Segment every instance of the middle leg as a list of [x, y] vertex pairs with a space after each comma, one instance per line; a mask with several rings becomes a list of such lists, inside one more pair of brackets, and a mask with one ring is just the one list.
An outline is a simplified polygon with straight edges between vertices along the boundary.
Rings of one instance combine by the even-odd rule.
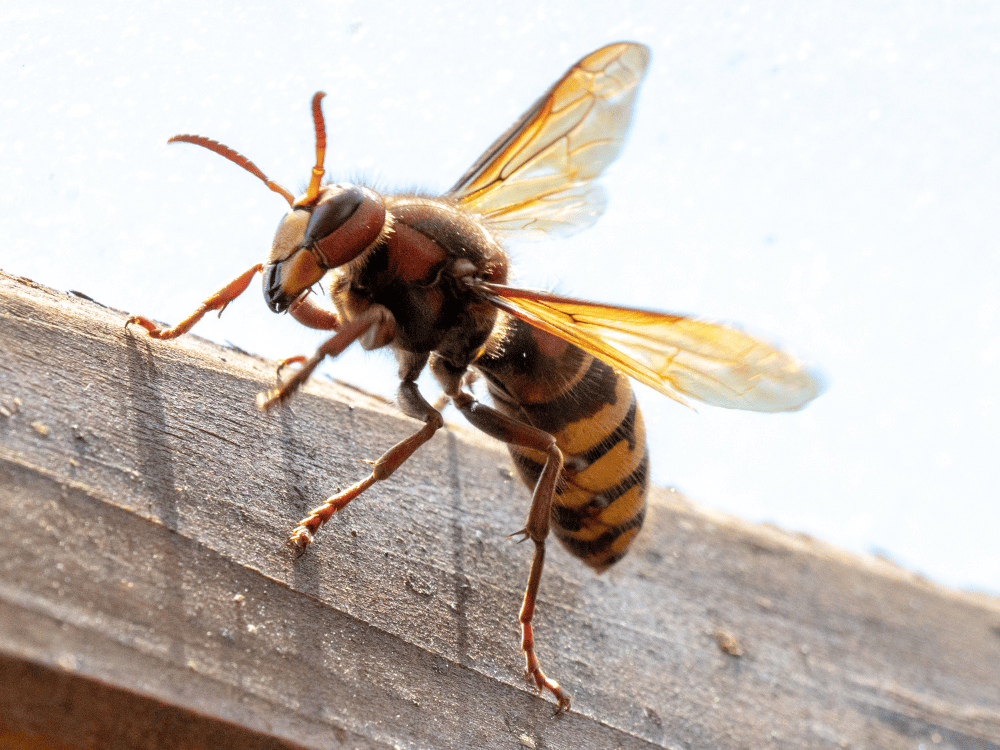
[[378, 481], [386, 479], [407, 460], [443, 426], [442, 416], [420, 393], [415, 381], [424, 364], [418, 360], [412, 366], [405, 362], [401, 370], [401, 376], [405, 378], [400, 384], [397, 394], [398, 405], [406, 415], [423, 421], [424, 425], [420, 430], [398, 443], [383, 454], [374, 464], [370, 475], [347, 489], [327, 499], [324, 504], [311, 510], [308, 516], [298, 523], [299, 527], [290, 539], [291, 543], [303, 549], [312, 542], [317, 531], [338, 511]]

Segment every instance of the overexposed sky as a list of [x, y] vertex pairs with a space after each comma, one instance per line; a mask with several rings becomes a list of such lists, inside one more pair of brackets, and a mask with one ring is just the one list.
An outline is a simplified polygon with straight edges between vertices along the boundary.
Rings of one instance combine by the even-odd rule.
[[[1000, 591], [999, 404], [1000, 339], [1000, 6], [987, 2], [633, 3], [515, 1], [480, 7], [466, 2], [247, 2], [235, 10], [203, 3], [38, 3], [5, 12], [0, 49], [0, 268], [56, 288], [81, 290], [101, 303], [175, 323], [210, 293], [264, 256], [286, 204], [254, 178], [201, 148], [165, 144], [170, 135], [193, 132], [220, 140], [252, 158], [269, 176], [297, 192], [307, 181], [314, 154], [309, 97], [325, 89], [330, 179], [365, 181], [380, 190], [444, 190], [575, 60], [608, 42], [631, 38], [651, 46], [652, 59], [628, 144], [603, 179], [611, 204], [599, 224], [569, 240], [512, 246], [520, 283], [593, 299], [734, 321], [816, 363], [826, 377], [827, 393], [799, 414], [771, 416], [702, 408], [695, 414], [642, 387], [637, 390], [650, 428], [654, 478], [714, 507], [818, 536], [857, 552], [876, 549], [942, 583]], [[220, 320], [205, 319], [198, 334], [273, 358], [311, 352], [324, 336], [268, 311], [255, 284]], [[395, 368], [388, 356], [352, 351], [324, 369], [334, 377], [392, 396]]]

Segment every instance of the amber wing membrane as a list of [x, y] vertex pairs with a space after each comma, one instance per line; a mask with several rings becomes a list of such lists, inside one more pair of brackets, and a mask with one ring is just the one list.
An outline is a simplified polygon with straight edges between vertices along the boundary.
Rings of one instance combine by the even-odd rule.
[[579, 61], [482, 155], [447, 194], [482, 216], [491, 229], [516, 235], [518, 239], [535, 239], [551, 234], [567, 236], [594, 223], [604, 209], [604, 191], [592, 182], [619, 155], [630, 123], [634, 102], [649, 59], [649, 49], [636, 43], [617, 43], [601, 48]]
[[724, 325], [682, 316], [587, 302], [538, 291], [482, 284], [480, 290], [488, 300], [508, 313], [577, 346], [633, 378], [684, 404], [686, 396], [714, 406], [762, 412], [794, 411], [800, 409], [821, 392], [821, 383], [800, 361], [747, 334]]

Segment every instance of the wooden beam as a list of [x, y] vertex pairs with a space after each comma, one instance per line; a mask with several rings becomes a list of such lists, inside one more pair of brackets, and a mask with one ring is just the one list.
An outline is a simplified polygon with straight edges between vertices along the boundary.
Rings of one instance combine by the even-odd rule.
[[613, 748], [1000, 748], [1000, 601], [948, 590], [879, 559], [843, 553], [815, 540], [701, 508], [672, 491], [654, 490], [647, 525], [629, 556], [601, 578], [552, 545], [535, 626], [542, 663], [573, 695], [573, 711], [560, 717], [522, 681], [516, 617], [532, 550], [504, 538], [523, 521], [528, 493], [511, 475], [505, 451], [458, 424], [441, 433], [393, 476], [347, 507], [300, 557], [284, 543], [297, 520], [326, 496], [364, 476], [364, 463], [417, 428], [382, 400], [345, 385], [314, 379], [289, 407], [267, 415], [254, 409], [254, 395], [273, 381], [274, 364], [191, 336], [160, 343], [123, 327], [125, 314], [0, 272], [0, 743], [18, 747]]

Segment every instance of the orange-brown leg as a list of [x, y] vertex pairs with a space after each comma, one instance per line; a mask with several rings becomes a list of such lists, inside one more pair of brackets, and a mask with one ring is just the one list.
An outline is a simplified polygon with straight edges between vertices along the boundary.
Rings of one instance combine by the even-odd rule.
[[307, 359], [294, 357], [283, 360], [279, 368], [292, 362], [302, 362], [303, 366], [286, 382], [272, 390], [258, 395], [257, 402], [259, 409], [266, 411], [287, 400], [310, 376], [315, 369], [327, 356], [336, 357], [355, 341], [369, 333], [369, 329], [375, 328], [374, 338], [378, 344], [383, 338], [391, 339], [394, 328], [394, 319], [387, 309], [379, 305], [373, 305], [356, 319], [340, 325], [335, 334], [322, 344], [312, 356]]
[[307, 361], [307, 357], [300, 355], [290, 357], [277, 361], [276, 375], [280, 382], [281, 373], [284, 368], [292, 364], [301, 364]]
[[256, 264], [206, 300], [200, 306], [193, 314], [173, 327], [169, 328], [161, 328], [147, 318], [140, 316], [132, 316], [125, 323], [126, 328], [133, 323], [139, 325], [146, 330], [151, 337], [158, 339], [173, 339], [188, 331], [209, 311], [218, 310], [220, 317], [227, 305], [235, 299], [246, 290], [254, 275], [262, 270], [262, 264]]
[[[341, 323], [340, 319], [336, 313], [315, 303], [307, 289], [289, 308], [289, 313], [296, 321], [311, 328], [321, 330], [337, 330]], [[282, 370], [292, 364], [302, 364], [307, 361], [307, 357], [300, 355], [295, 355], [278, 361], [276, 376], [280, 379]]]
[[310, 511], [309, 515], [299, 523], [299, 527], [290, 539], [291, 543], [303, 548], [312, 542], [317, 531], [336, 513], [376, 482], [386, 479], [401, 465], [443, 425], [443, 420], [439, 412], [424, 399], [413, 380], [419, 373], [419, 369], [412, 379], [403, 381], [400, 385], [397, 396], [399, 405], [407, 415], [422, 420], [425, 424], [419, 431], [392, 447], [375, 462], [371, 474], [348, 489], [327, 499], [324, 504]]
[[336, 330], [341, 322], [338, 316], [335, 312], [317, 304], [310, 293], [306, 292], [299, 297], [289, 308], [290, 315], [298, 322], [310, 328], [321, 330]]
[[570, 709], [570, 697], [555, 681], [545, 675], [535, 652], [532, 622], [545, 558], [545, 541], [549, 531], [551, 506], [558, 477], [563, 465], [563, 456], [552, 435], [503, 414], [497, 410], [479, 403], [474, 397], [463, 391], [452, 396], [452, 401], [470, 423], [487, 434], [509, 444], [546, 453], [547, 458], [534, 490], [526, 524], [523, 529], [515, 533], [531, 539], [534, 545], [534, 553], [519, 619], [522, 631], [521, 648], [526, 658], [526, 676], [533, 680], [538, 690], [548, 689], [558, 701], [558, 713]]

